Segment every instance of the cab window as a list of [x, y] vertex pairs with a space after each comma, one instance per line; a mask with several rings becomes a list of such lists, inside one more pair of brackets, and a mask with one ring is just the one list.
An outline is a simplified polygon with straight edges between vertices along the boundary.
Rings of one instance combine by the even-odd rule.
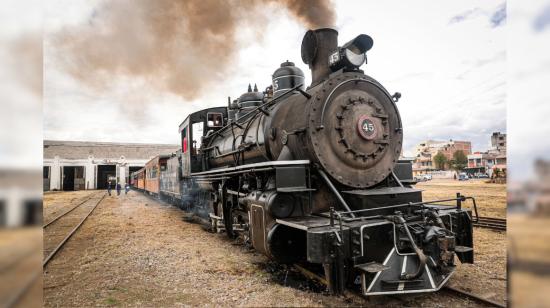
[[210, 127], [222, 127], [223, 125], [223, 114], [221, 113], [208, 113], [207, 116], [207, 126]]

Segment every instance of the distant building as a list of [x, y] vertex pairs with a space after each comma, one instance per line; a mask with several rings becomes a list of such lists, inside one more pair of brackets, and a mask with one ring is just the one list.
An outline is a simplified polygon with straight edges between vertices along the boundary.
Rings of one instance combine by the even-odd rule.
[[55, 141], [45, 140], [43, 150], [44, 156], [43, 179], [43, 190], [73, 190], [96, 189], [105, 189], [109, 180], [113, 183], [118, 182], [124, 186], [128, 179], [131, 172], [137, 171], [144, 166], [147, 161], [160, 154], [171, 154], [179, 149], [180, 145], [123, 143], [93, 142], [67, 141]]
[[496, 176], [505, 176], [507, 168], [506, 143], [506, 134], [495, 132], [491, 135], [491, 148], [484, 152], [478, 152], [468, 155], [468, 165], [465, 171], [471, 174], [486, 174], [491, 177]]
[[492, 149], [501, 153], [505, 153], [507, 144], [506, 138], [507, 134], [499, 132], [494, 132], [491, 136], [491, 143]]
[[453, 159], [453, 154], [458, 151], [462, 151], [466, 155], [470, 154], [472, 150], [471, 143], [470, 141], [458, 141], [454, 140], [444, 141], [427, 140], [418, 144], [415, 150], [415, 161], [413, 165], [413, 172], [415, 175], [437, 170], [435, 162], [433, 161], [433, 157], [439, 152], [443, 154], [449, 161]]

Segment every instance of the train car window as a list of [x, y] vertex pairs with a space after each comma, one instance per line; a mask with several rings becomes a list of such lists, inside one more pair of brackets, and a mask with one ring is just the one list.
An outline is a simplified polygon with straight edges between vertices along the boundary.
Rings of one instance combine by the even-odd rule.
[[222, 113], [208, 113], [207, 116], [207, 126], [210, 127], [222, 127], [223, 125], [223, 117]]
[[188, 142], [187, 131], [187, 127], [185, 127], [182, 131], [182, 147], [183, 153], [186, 153], [188, 149]]
[[193, 150], [193, 154], [196, 154], [201, 145], [203, 134], [203, 122], [192, 123], [192, 134]]

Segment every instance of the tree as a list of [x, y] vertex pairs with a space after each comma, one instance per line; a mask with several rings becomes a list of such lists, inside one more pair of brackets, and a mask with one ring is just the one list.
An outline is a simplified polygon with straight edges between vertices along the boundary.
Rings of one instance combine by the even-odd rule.
[[443, 153], [439, 152], [432, 158], [437, 169], [441, 170], [445, 170], [445, 164], [447, 163], [447, 159], [445, 155]]
[[467, 165], [468, 161], [467, 157], [462, 150], [458, 150], [453, 153], [452, 166], [453, 169], [457, 171], [460, 171], [464, 169]]

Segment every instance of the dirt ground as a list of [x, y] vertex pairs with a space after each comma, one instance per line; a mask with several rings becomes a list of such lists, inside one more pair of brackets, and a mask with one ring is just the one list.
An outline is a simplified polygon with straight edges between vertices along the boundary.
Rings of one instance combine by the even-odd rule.
[[[48, 265], [44, 273], [44, 305], [49, 307], [100, 306], [188, 306], [206, 305], [219, 306], [349, 306], [368, 305], [396, 307], [407, 306], [445, 307], [452, 306], [475, 306], [475, 303], [443, 291], [439, 293], [393, 297], [375, 297], [368, 300], [356, 297], [336, 297], [311, 289], [310, 285], [294, 281], [297, 275], [273, 264], [265, 257], [231, 241], [221, 234], [214, 234], [204, 231], [200, 225], [185, 221], [183, 212], [176, 208], [165, 205], [132, 190], [127, 196], [114, 196], [106, 198], [77, 233]], [[450, 281], [453, 285], [500, 302], [505, 302], [505, 252], [506, 246], [505, 233], [475, 229], [476, 264], [460, 266], [456, 274]], [[73, 192], [47, 195], [44, 204], [45, 216], [58, 207], [49, 205], [69, 204], [84, 197], [91, 192]]]
[[10, 303], [15, 307], [38, 307], [42, 306], [42, 295], [41, 262], [42, 251], [41, 253], [42, 228], [37, 227], [28, 228], [8, 229], [0, 230], [0, 307], [10, 307]]
[[[550, 302], [548, 294], [550, 294], [550, 245], [547, 244], [550, 240], [550, 217], [543, 217], [534, 215], [522, 214], [515, 214], [508, 217], [509, 234], [508, 241], [512, 265], [510, 274], [511, 284], [510, 288], [511, 298], [511, 302], [514, 306], [521, 307], [537, 307], [550, 306]], [[538, 265], [532, 269], [532, 264]], [[541, 267], [546, 268], [544, 272]]]

